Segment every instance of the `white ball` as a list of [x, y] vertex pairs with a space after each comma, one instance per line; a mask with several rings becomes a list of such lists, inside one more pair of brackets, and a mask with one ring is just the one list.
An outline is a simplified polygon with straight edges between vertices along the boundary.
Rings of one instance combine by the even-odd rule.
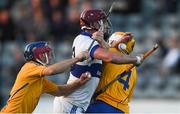
[[89, 77], [87, 78], [91, 78], [91, 74], [88, 72], [84, 73]]
[[118, 49], [121, 49], [119, 50], [124, 49], [122, 50], [126, 49], [126, 44], [122, 43], [121, 42], [118, 46]]

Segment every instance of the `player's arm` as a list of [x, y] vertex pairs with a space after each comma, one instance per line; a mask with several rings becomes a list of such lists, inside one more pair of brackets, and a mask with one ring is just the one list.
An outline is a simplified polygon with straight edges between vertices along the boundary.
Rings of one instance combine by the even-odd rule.
[[107, 42], [103, 39], [101, 40], [97, 40], [98, 44], [99, 43], [101, 47], [108, 50], [110, 47]]
[[141, 56], [132, 57], [127, 55], [120, 54], [115, 52], [111, 52], [105, 49], [99, 47], [99, 48], [96, 49], [93, 54], [93, 57], [97, 59], [100, 59], [106, 62], [111, 62], [117, 64], [138, 64], [136, 65], [141, 64], [142, 60], [143, 62], [143, 57]]
[[80, 76], [81, 77], [76, 80], [70, 83], [64, 85], [60, 85], [58, 86], [58, 90], [52, 95], [57, 96], [65, 96], [71, 93], [75, 90], [82, 86], [83, 85], [91, 78], [91, 74], [88, 72], [84, 73]]
[[45, 68], [43, 72], [43, 75], [48, 76], [64, 72], [64, 71], [74, 64], [78, 62], [88, 58], [88, 52], [85, 51], [81, 53], [76, 57], [71, 59], [63, 60], [65, 61], [60, 61], [56, 63]]

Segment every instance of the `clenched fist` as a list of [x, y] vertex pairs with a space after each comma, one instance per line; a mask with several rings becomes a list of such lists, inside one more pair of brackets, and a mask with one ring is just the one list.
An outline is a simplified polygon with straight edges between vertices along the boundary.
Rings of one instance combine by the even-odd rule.
[[98, 31], [94, 33], [93, 32], [92, 39], [93, 37], [96, 41], [101, 42], [103, 39], [104, 41], [104, 33], [102, 31]]
[[75, 57], [76, 58], [80, 61], [83, 61], [88, 59], [89, 57], [89, 52], [88, 51], [84, 51], [82, 52]]
[[91, 74], [88, 72], [84, 73], [82, 73], [79, 79], [78, 78], [80, 85], [86, 84], [85, 83], [91, 78]]
[[130, 32], [125, 32], [122, 36], [119, 41], [115, 42], [115, 44], [112, 44], [111, 47], [117, 47], [119, 45], [117, 44], [124, 43], [130, 40], [134, 37], [132, 33]]

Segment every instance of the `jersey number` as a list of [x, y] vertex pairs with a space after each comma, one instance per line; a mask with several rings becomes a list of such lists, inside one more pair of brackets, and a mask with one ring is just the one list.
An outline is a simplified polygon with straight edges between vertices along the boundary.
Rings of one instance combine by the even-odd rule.
[[73, 57], [75, 57], [75, 47], [71, 48], [73, 49]]
[[[125, 90], [129, 88], [129, 80], [132, 72], [130, 69], [128, 72], [124, 72], [122, 74], [118, 75], [119, 78], [118, 78], [118, 81], [121, 83], [125, 86], [123, 88]], [[126, 77], [126, 79], [123, 78]], [[127, 77], [126, 76], [127, 76]]]

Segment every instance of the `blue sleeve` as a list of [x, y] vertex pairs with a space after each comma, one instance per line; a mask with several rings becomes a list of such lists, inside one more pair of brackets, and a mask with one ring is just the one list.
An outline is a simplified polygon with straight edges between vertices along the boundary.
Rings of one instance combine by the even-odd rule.
[[96, 51], [96, 49], [100, 47], [99, 45], [95, 45], [95, 46], [91, 48], [90, 52], [90, 56], [93, 60], [94, 56], [94, 52]]

